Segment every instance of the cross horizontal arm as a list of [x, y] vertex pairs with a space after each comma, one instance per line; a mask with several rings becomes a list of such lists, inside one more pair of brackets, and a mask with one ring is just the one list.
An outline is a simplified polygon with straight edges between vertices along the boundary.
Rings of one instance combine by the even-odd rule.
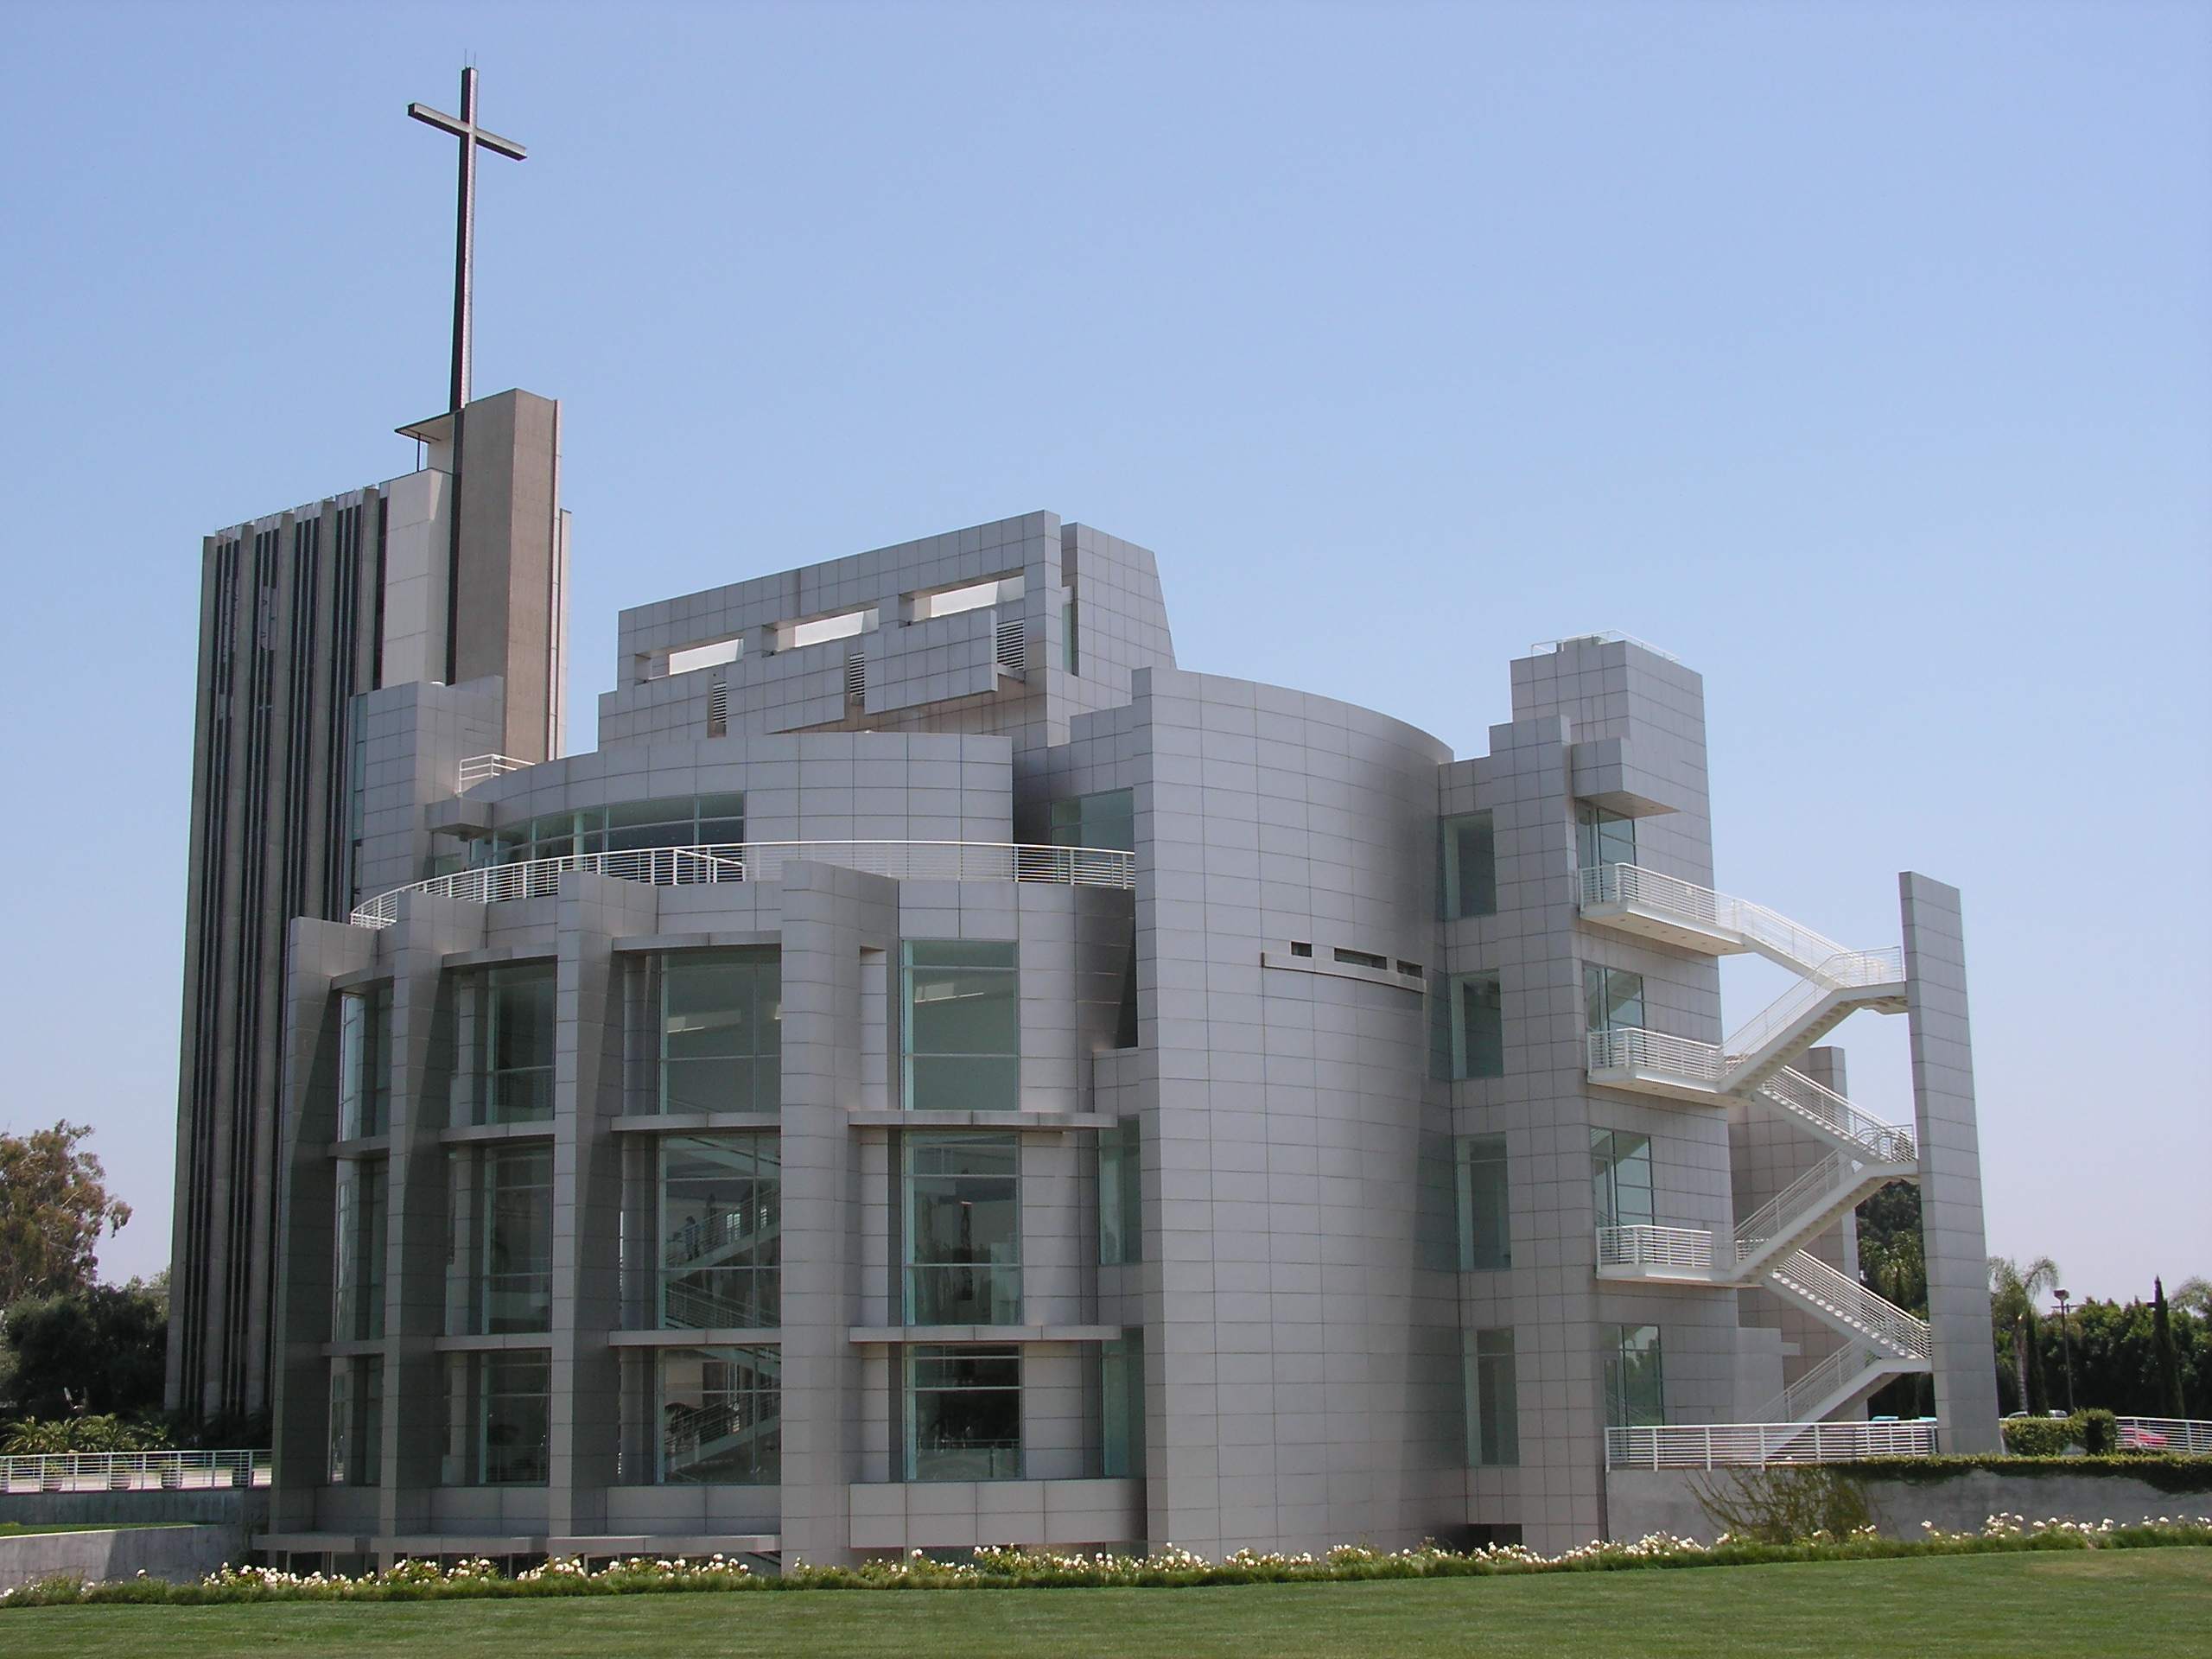
[[467, 138], [473, 137], [478, 145], [518, 162], [527, 158], [524, 144], [504, 138], [480, 128], [472, 129], [463, 122], [421, 103], [410, 103], [408, 112], [410, 117], [457, 137]]

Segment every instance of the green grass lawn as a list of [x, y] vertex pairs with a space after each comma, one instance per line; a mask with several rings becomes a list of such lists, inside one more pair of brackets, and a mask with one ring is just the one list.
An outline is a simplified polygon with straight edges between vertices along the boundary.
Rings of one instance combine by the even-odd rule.
[[431, 1603], [54, 1608], [0, 1612], [0, 1650], [14, 1659], [281, 1653], [296, 1659], [410, 1651], [450, 1659], [745, 1656], [746, 1659], [992, 1658], [1205, 1659], [1211, 1655], [1297, 1659], [1376, 1655], [1713, 1659], [1717, 1655], [1880, 1659], [1992, 1655], [2011, 1659], [2212, 1653], [2212, 1549], [2179, 1548], [1510, 1577], [1185, 1589], [756, 1592]]

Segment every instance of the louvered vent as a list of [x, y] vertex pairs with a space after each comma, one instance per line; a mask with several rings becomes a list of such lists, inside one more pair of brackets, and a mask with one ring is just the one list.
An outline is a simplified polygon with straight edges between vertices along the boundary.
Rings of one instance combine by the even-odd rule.
[[865, 701], [866, 688], [865, 658], [864, 653], [855, 653], [848, 658], [845, 670], [845, 690], [847, 699], [853, 701]]
[[726, 682], [717, 681], [710, 687], [708, 715], [708, 734], [710, 737], [727, 735], [728, 690]]
[[1019, 676], [1025, 672], [1024, 631], [1022, 621], [1016, 620], [1000, 622], [996, 630], [995, 657], [998, 665], [1009, 673]]

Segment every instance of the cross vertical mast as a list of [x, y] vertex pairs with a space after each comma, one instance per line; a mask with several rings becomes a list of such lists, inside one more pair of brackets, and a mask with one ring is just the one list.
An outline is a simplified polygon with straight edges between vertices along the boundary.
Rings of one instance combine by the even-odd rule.
[[459, 603], [464, 410], [469, 397], [472, 365], [474, 224], [477, 149], [480, 146], [518, 162], [527, 157], [523, 145], [484, 130], [476, 124], [477, 70], [470, 66], [462, 70], [461, 114], [457, 119], [416, 102], [409, 105], [408, 115], [460, 139], [454, 328], [449, 390], [451, 479], [447, 598], [446, 683], [452, 683], [458, 674]]

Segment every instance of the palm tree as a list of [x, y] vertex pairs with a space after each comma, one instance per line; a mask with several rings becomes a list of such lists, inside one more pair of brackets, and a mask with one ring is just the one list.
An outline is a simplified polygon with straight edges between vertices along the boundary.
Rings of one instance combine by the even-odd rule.
[[2049, 1257], [2039, 1257], [2024, 1266], [2010, 1258], [1991, 1256], [1986, 1260], [1991, 1287], [1993, 1325], [2010, 1329], [2013, 1335], [2013, 1357], [2022, 1410], [2032, 1409], [2030, 1380], [2030, 1351], [2037, 1313], [2036, 1297], [2056, 1287], [2061, 1276], [2059, 1268]]

